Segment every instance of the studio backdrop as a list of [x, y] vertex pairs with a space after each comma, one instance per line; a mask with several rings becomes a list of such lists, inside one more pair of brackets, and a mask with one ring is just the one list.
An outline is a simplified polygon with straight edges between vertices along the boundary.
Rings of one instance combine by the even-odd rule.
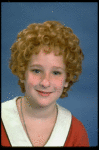
[[97, 56], [98, 58], [97, 51], [97, 20], [98, 4], [95, 2], [58, 2], [28, 2], [30, 3], [24, 2], [12, 2], [2, 2], [1, 5], [1, 82], [1, 102], [7, 101], [17, 96], [23, 96], [23, 95], [19, 86], [17, 83], [18, 82], [18, 78], [12, 74], [8, 66], [9, 59], [11, 54], [10, 49], [12, 45], [15, 41], [18, 33], [32, 23], [42, 23], [46, 21], [51, 20], [59, 21], [68, 27], [72, 28], [73, 32], [77, 35], [80, 40], [80, 45], [84, 54], [84, 60], [82, 66], [83, 70], [78, 82], [73, 85], [71, 89], [68, 93], [68, 97], [62, 99], [58, 99], [57, 103], [71, 111], [71, 113], [83, 123], [88, 133], [89, 141], [90, 146], [97, 146], [98, 142], [97, 133], [98, 133], [97, 120], [97, 111], [98, 113], [97, 104], [97, 87], [98, 83], [97, 78]]

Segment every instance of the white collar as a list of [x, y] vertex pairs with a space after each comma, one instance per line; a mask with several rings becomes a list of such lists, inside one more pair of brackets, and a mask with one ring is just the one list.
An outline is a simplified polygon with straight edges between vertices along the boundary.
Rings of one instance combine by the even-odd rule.
[[[15, 97], [15, 98], [9, 101], [2, 103], [2, 120], [3, 122], [7, 133], [11, 144], [12, 146], [27, 147], [32, 147], [32, 145], [27, 136], [25, 132], [21, 123], [19, 115], [16, 104], [16, 101], [18, 97]], [[66, 109], [62, 107], [57, 104], [58, 110], [58, 114], [56, 122], [54, 128], [50, 137], [48, 141], [45, 145], [44, 147], [46, 147], [53, 146], [51, 147], [58, 146], [64, 146], [66, 140], [68, 135], [71, 124], [72, 119], [72, 115], [71, 112]]]

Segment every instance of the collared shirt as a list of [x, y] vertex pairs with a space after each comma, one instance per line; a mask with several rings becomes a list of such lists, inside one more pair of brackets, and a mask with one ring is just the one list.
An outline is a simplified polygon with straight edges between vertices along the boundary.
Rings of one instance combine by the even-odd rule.
[[[85, 146], [85, 147], [89, 146], [89, 142], [87, 133], [85, 128], [81, 122], [72, 115], [70, 111], [64, 108], [57, 104], [58, 112], [57, 119], [53, 130], [48, 141], [47, 142], [44, 146], [45, 147], [74, 147], [81, 146], [79, 147]], [[19, 97], [15, 97], [14, 99], [2, 103], [2, 112], [1, 137], [1, 144], [2, 146], [19, 147], [33, 147], [28, 137], [23, 128], [19, 115], [17, 108], [16, 101], [18, 98]]]

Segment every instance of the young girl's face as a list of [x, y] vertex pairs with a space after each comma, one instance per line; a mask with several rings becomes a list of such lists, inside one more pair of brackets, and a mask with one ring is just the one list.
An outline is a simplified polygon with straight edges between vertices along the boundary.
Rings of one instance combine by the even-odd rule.
[[28, 66], [27, 70], [25, 74], [25, 79], [24, 84], [25, 82], [25, 89], [26, 91], [25, 96], [29, 97], [31, 103], [41, 106], [47, 106], [51, 104], [56, 102], [56, 101], [61, 95], [63, 91], [63, 88], [68, 86], [68, 84], [66, 81], [66, 71], [65, 65], [63, 62], [63, 57], [62, 55], [58, 56], [55, 56], [53, 52], [49, 53], [50, 54], [45, 54], [41, 49], [40, 53], [37, 55], [33, 54], [29, 63]]

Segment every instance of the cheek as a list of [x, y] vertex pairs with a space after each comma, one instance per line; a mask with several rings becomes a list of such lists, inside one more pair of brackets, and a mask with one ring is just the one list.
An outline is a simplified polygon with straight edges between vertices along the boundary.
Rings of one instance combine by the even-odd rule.
[[63, 78], [59, 80], [58, 79], [55, 83], [55, 86], [56, 90], [63, 90], [64, 86], [64, 79]]
[[30, 74], [30, 76], [29, 74], [26, 80], [26, 84], [28, 88], [31, 88], [39, 83], [40, 78], [38, 76], [34, 76]]

